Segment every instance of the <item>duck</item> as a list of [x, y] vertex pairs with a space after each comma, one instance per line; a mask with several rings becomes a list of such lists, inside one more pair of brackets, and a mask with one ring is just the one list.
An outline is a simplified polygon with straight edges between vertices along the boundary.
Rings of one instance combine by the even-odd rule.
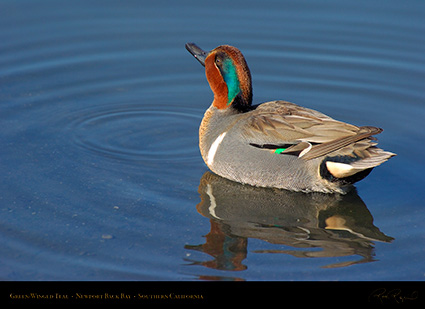
[[266, 187], [303, 192], [314, 192], [346, 194], [354, 184], [369, 175], [372, 169], [396, 155], [377, 147], [376, 135], [384, 130], [373, 126], [357, 126], [336, 120], [320, 112], [283, 100], [275, 100], [254, 105], [251, 74], [244, 56], [238, 48], [228, 45], [221, 45], [209, 51], [205, 51], [194, 43], [186, 43], [185, 47], [205, 69], [206, 78], [213, 93], [213, 100], [203, 117], [199, 129], [199, 149], [204, 162], [213, 173], [230, 180], [243, 184], [259, 187]]

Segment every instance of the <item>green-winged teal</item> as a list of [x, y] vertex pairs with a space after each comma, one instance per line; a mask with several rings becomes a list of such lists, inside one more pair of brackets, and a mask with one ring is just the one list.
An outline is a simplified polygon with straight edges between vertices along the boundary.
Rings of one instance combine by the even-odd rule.
[[224, 45], [218, 47], [209, 52], [205, 52], [195, 44], [187, 43], [186, 48], [205, 68], [207, 80], [214, 94], [214, 99], [210, 107], [206, 111], [199, 130], [199, 143], [201, 154], [206, 164], [214, 173], [234, 181], [255, 186], [280, 188], [306, 192], [345, 193], [350, 185], [366, 177], [372, 169], [396, 155], [376, 147], [376, 139], [372, 136], [381, 133], [382, 129], [370, 126], [360, 127], [335, 120], [317, 111], [299, 106], [292, 103], [280, 100], [268, 102], [252, 106], [252, 87], [250, 70], [241, 52], [235, 47]]

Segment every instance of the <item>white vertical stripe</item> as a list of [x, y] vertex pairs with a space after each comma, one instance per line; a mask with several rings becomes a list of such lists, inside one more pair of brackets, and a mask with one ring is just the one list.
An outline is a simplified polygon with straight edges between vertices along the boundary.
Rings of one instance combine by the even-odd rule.
[[220, 134], [212, 144], [208, 152], [207, 159], [207, 165], [211, 165], [213, 163], [215, 155], [217, 151], [219, 146], [224, 138], [227, 132], [223, 132], [225, 133]]
[[210, 205], [208, 209], [210, 214], [214, 217], [218, 219], [222, 219], [216, 215], [215, 210], [215, 209], [217, 206], [215, 198], [212, 192], [212, 189], [210, 184], [207, 184], [207, 190], [206, 192], [210, 199]]

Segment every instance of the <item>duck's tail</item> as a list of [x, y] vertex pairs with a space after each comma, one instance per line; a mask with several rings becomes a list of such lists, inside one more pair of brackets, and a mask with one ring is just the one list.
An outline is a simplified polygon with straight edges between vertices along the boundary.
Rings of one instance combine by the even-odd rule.
[[321, 164], [320, 171], [322, 177], [333, 182], [339, 182], [342, 184], [351, 184], [360, 180], [367, 176], [373, 168], [383, 163], [392, 157], [396, 155], [396, 154], [383, 150], [375, 146], [377, 143], [373, 143], [369, 140], [360, 141], [351, 146], [351, 150], [349, 155], [340, 155], [332, 157], [325, 157]]

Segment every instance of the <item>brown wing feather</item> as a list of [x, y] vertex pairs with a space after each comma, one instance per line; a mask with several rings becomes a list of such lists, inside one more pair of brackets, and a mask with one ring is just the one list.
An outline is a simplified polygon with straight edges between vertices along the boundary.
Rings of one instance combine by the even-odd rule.
[[256, 109], [249, 113], [243, 131], [244, 137], [251, 143], [259, 145], [264, 144], [297, 144], [303, 142], [316, 144], [307, 152], [301, 157], [305, 160], [308, 160], [319, 157], [345, 147], [361, 140], [369, 138], [367, 142], [369, 147], [374, 145], [370, 140], [372, 135], [379, 134], [383, 130], [375, 127], [359, 127], [335, 120], [324, 114], [286, 101], [273, 101], [259, 105]]
[[342, 137], [332, 141], [316, 145], [312, 147], [310, 151], [309, 151], [302, 157], [304, 160], [308, 160], [316, 158], [332, 152], [354, 143], [361, 140], [365, 139], [373, 135], [381, 133], [382, 129], [374, 127], [361, 127], [359, 133], [353, 136]]

